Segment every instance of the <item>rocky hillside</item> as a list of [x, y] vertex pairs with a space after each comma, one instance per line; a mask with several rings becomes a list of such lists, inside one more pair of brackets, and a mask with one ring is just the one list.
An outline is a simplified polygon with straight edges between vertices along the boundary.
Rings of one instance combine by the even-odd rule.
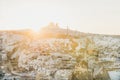
[[106, 71], [114, 69], [110, 67], [118, 67], [118, 70], [120, 65], [120, 64], [114, 64], [118, 62], [120, 62], [120, 40], [119, 36], [115, 36], [89, 34], [81, 33], [77, 31], [68, 30], [59, 28], [59, 27], [55, 28], [53, 27], [51, 28], [45, 28], [39, 33], [35, 33], [31, 30], [17, 31], [1, 31], [0, 34], [0, 48], [1, 64], [1, 68], [6, 75], [8, 73], [16, 75], [21, 77], [28, 76], [33, 78], [36, 80], [93, 80], [93, 78], [99, 80], [109, 80], [109, 78]]

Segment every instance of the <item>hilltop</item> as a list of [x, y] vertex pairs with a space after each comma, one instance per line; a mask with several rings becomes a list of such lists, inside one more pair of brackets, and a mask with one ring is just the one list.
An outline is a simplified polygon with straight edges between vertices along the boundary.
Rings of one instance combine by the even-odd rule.
[[70, 80], [92, 80], [93, 78], [98, 79], [109, 80], [110, 77], [108, 76], [109, 74], [108, 72], [112, 70], [119, 70], [120, 52], [120, 36], [118, 35], [103, 35], [97, 34], [85, 33], [73, 30], [68, 29], [64, 29], [60, 28], [57, 24], [52, 23], [47, 26], [43, 27], [40, 32], [37, 32], [37, 33], [32, 30], [26, 29], [28, 30], [16, 30], [0, 31], [0, 56], [1, 70], [7, 75], [3, 77], [5, 78], [3, 79], [10, 78], [7, 76], [8, 72], [11, 76], [17, 75], [18, 77], [23, 79], [26, 76], [32, 79], [41, 80], [47, 79], [48, 80], [65, 80], [63, 79]]

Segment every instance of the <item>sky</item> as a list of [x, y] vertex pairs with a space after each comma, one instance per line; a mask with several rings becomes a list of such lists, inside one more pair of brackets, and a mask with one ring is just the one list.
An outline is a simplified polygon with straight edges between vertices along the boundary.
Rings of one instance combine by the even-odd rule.
[[67, 25], [70, 29], [77, 30], [78, 30], [82, 32], [92, 33], [107, 34], [120, 34], [120, 0], [0, 0], [0, 30], [23, 29], [29, 29], [27, 28], [33, 29], [39, 31], [41, 27], [43, 27], [47, 25], [51, 22], [57, 23], [63, 28], [67, 28]]

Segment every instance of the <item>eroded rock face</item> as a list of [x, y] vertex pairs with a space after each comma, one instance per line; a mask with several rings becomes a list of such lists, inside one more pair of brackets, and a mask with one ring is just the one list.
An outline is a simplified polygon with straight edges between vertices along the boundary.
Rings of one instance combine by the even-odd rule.
[[[112, 56], [114, 61], [117, 57], [119, 60], [120, 48], [120, 44], [119, 46], [120, 40], [120, 39], [116, 38], [101, 36], [90, 36], [82, 37], [79, 39], [61, 39], [57, 38], [45, 39], [40, 39], [36, 40], [36, 39], [31, 40], [31, 38], [29, 38], [29, 36], [22, 35], [14, 32], [5, 32], [1, 34], [0, 39], [0, 49], [2, 57], [1, 59], [5, 62], [6, 62], [5, 66], [6, 66], [11, 70], [6, 70], [11, 72], [14, 71], [18, 72], [19, 75], [21, 71], [22, 76], [25, 71], [29, 73], [26, 73], [27, 76], [32, 76], [27, 74], [32, 72], [35, 74], [36, 80], [71, 80], [73, 69], [75, 70], [74, 71], [75, 79], [72, 79], [73, 80], [86, 80], [84, 79], [90, 80], [90, 76], [89, 78], [85, 75], [89, 75], [89, 73], [87, 73], [87, 65], [90, 69], [93, 68], [97, 68], [93, 66], [96, 65], [97, 61], [102, 59], [107, 58], [108, 54], [110, 59], [112, 58]], [[76, 59], [70, 55], [73, 55], [77, 57]], [[91, 60], [87, 61], [86, 56]], [[77, 65], [76, 64], [76, 60], [77, 58]], [[75, 69], [74, 67], [76, 65]], [[12, 68], [15, 67], [15, 69]], [[87, 55], [86, 53], [87, 51]], [[87, 64], [88, 62], [88, 66]]]
[[72, 68], [73, 70], [76, 62], [75, 58], [74, 58], [68, 54], [54, 53], [49, 54], [51, 55], [42, 55], [40, 56], [36, 59], [30, 61], [27, 65], [30, 69], [31, 66], [36, 72], [37, 70], [37, 73], [36, 80], [71, 80], [72, 74]]
[[55, 75], [55, 78], [53, 79], [58, 80], [71, 80], [72, 78], [72, 70], [68, 70], [64, 69], [62, 70], [58, 70]]
[[[30, 39], [26, 38], [24, 38], [24, 36], [17, 35], [6, 33], [5, 33], [2, 38], [3, 42], [3, 49], [6, 53], [9, 59], [11, 60], [11, 64], [13, 63], [14, 64], [14, 62], [12, 62], [12, 60], [14, 60], [16, 61], [16, 65], [18, 69], [16, 71], [15, 69], [16, 73], [18, 70], [18, 75], [21, 72], [25, 73], [23, 72], [27, 71], [28, 72], [32, 71], [37, 74], [35, 75], [36, 79], [37, 80], [61, 80], [65, 79], [66, 80], [70, 80], [70, 76], [72, 73], [72, 68], [73, 70], [76, 63], [76, 59], [67, 52], [64, 51], [69, 50], [71, 49], [70, 45], [71, 45], [69, 40], [67, 39], [53, 39], [47, 40], [33, 41], [33, 44]], [[62, 79], [60, 74], [62, 74], [63, 78]], [[14, 70], [13, 70], [10, 72], [14, 71]], [[35, 43], [36, 41], [36, 45]]]

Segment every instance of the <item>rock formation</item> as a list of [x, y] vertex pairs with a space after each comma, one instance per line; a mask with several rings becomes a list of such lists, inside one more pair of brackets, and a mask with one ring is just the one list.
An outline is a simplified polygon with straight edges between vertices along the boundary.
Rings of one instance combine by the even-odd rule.
[[[29, 31], [1, 31], [0, 34], [0, 68], [7, 76], [8, 72], [11, 76], [16, 75], [23, 78], [27, 76], [28, 78], [33, 77], [30, 79], [41, 80], [92, 80], [99, 77], [101, 80], [108, 79], [107, 72], [105, 72], [109, 69], [110, 70], [114, 70], [110, 68], [112, 67], [119, 68], [120, 56], [120, 39], [119, 37], [102, 35], [98, 35], [81, 33], [70, 30], [70, 32], [66, 33], [67, 30], [58, 28], [55, 28], [53, 32], [52, 31], [51, 33], [52, 29], [48, 32], [51, 35], [55, 35], [53, 36], [47, 36], [43, 38], [43, 36], [41, 39], [41, 35], [35, 35], [33, 32]], [[44, 36], [44, 32], [42, 35]], [[105, 74], [100, 74], [103, 73]]]

